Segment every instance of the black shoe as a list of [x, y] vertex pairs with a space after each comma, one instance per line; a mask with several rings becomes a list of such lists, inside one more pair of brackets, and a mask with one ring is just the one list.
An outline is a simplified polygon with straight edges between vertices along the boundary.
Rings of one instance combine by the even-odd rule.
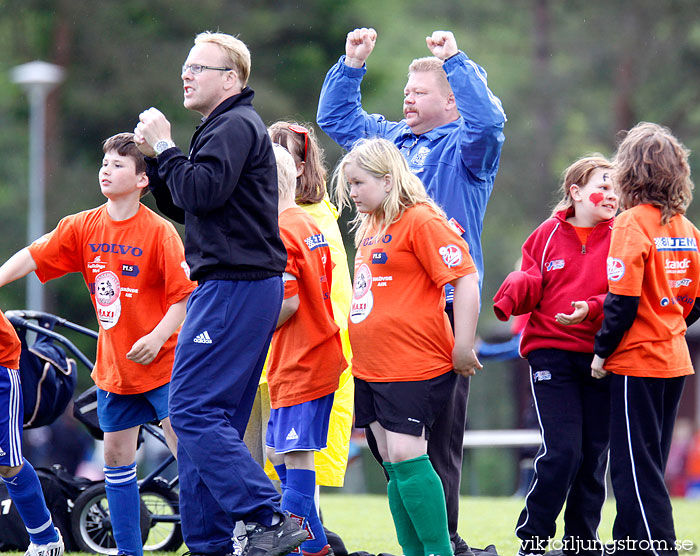
[[284, 514], [278, 524], [267, 527], [256, 523], [246, 524], [247, 536], [247, 543], [242, 556], [284, 556], [301, 545], [308, 536], [308, 532], [300, 527], [296, 521]]
[[474, 556], [474, 553], [463, 538], [457, 534], [450, 540], [453, 546], [453, 550], [454, 556]]

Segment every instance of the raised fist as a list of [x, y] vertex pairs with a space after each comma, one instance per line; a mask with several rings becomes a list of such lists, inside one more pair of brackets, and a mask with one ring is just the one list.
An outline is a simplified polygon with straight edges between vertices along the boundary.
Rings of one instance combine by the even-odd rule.
[[456, 41], [452, 32], [448, 31], [434, 31], [432, 35], [426, 38], [427, 46], [433, 55], [441, 60], [445, 60], [458, 53], [458, 50]]
[[348, 33], [346, 40], [346, 65], [353, 67], [362, 67], [375, 46], [377, 35], [376, 31], [372, 28], [358, 28]]

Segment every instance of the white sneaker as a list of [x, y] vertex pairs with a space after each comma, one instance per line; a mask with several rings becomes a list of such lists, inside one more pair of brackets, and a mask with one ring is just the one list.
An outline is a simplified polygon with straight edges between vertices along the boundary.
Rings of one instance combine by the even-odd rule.
[[56, 527], [56, 531], [59, 537], [57, 541], [39, 545], [32, 543], [31, 542], [24, 556], [63, 556], [64, 552], [64, 543], [60, 531]]

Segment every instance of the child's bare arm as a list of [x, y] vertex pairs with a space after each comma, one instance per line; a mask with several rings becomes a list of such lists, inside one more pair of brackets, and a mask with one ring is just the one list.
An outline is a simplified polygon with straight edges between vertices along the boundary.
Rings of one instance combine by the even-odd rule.
[[0, 286], [3, 286], [27, 275], [36, 270], [37, 266], [29, 250], [25, 248], [17, 252], [0, 267]]
[[186, 314], [186, 306], [189, 294], [185, 298], [170, 306], [161, 320], [155, 328], [150, 332], [136, 341], [125, 357], [137, 363], [145, 365], [150, 364], [155, 358], [163, 345], [172, 335], [182, 323]]
[[295, 294], [294, 296], [287, 298], [283, 300], [279, 316], [276, 327], [277, 329], [281, 326], [290, 318], [295, 314], [299, 307], [300, 302], [299, 295]]
[[477, 370], [482, 368], [474, 350], [476, 330], [479, 313], [479, 298], [478, 273], [474, 272], [461, 277], [451, 282], [454, 287], [454, 299], [453, 303], [455, 344], [453, 352], [453, 366], [456, 373], [466, 376], [474, 375]]

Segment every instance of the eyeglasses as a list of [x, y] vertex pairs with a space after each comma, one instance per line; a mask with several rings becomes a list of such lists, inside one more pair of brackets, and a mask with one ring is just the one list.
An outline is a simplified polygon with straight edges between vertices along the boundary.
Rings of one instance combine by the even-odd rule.
[[182, 67], [182, 74], [184, 74], [189, 70], [193, 74], [200, 74], [205, 69], [209, 70], [224, 71], [231, 71], [232, 68], [222, 67], [216, 67], [198, 64], [184, 64]]
[[293, 132], [304, 136], [304, 151], [302, 161], [304, 162], [306, 161], [308, 145], [308, 137], [309, 131], [305, 127], [298, 125], [294, 124], [290, 124], [288, 127], [289, 130]]

